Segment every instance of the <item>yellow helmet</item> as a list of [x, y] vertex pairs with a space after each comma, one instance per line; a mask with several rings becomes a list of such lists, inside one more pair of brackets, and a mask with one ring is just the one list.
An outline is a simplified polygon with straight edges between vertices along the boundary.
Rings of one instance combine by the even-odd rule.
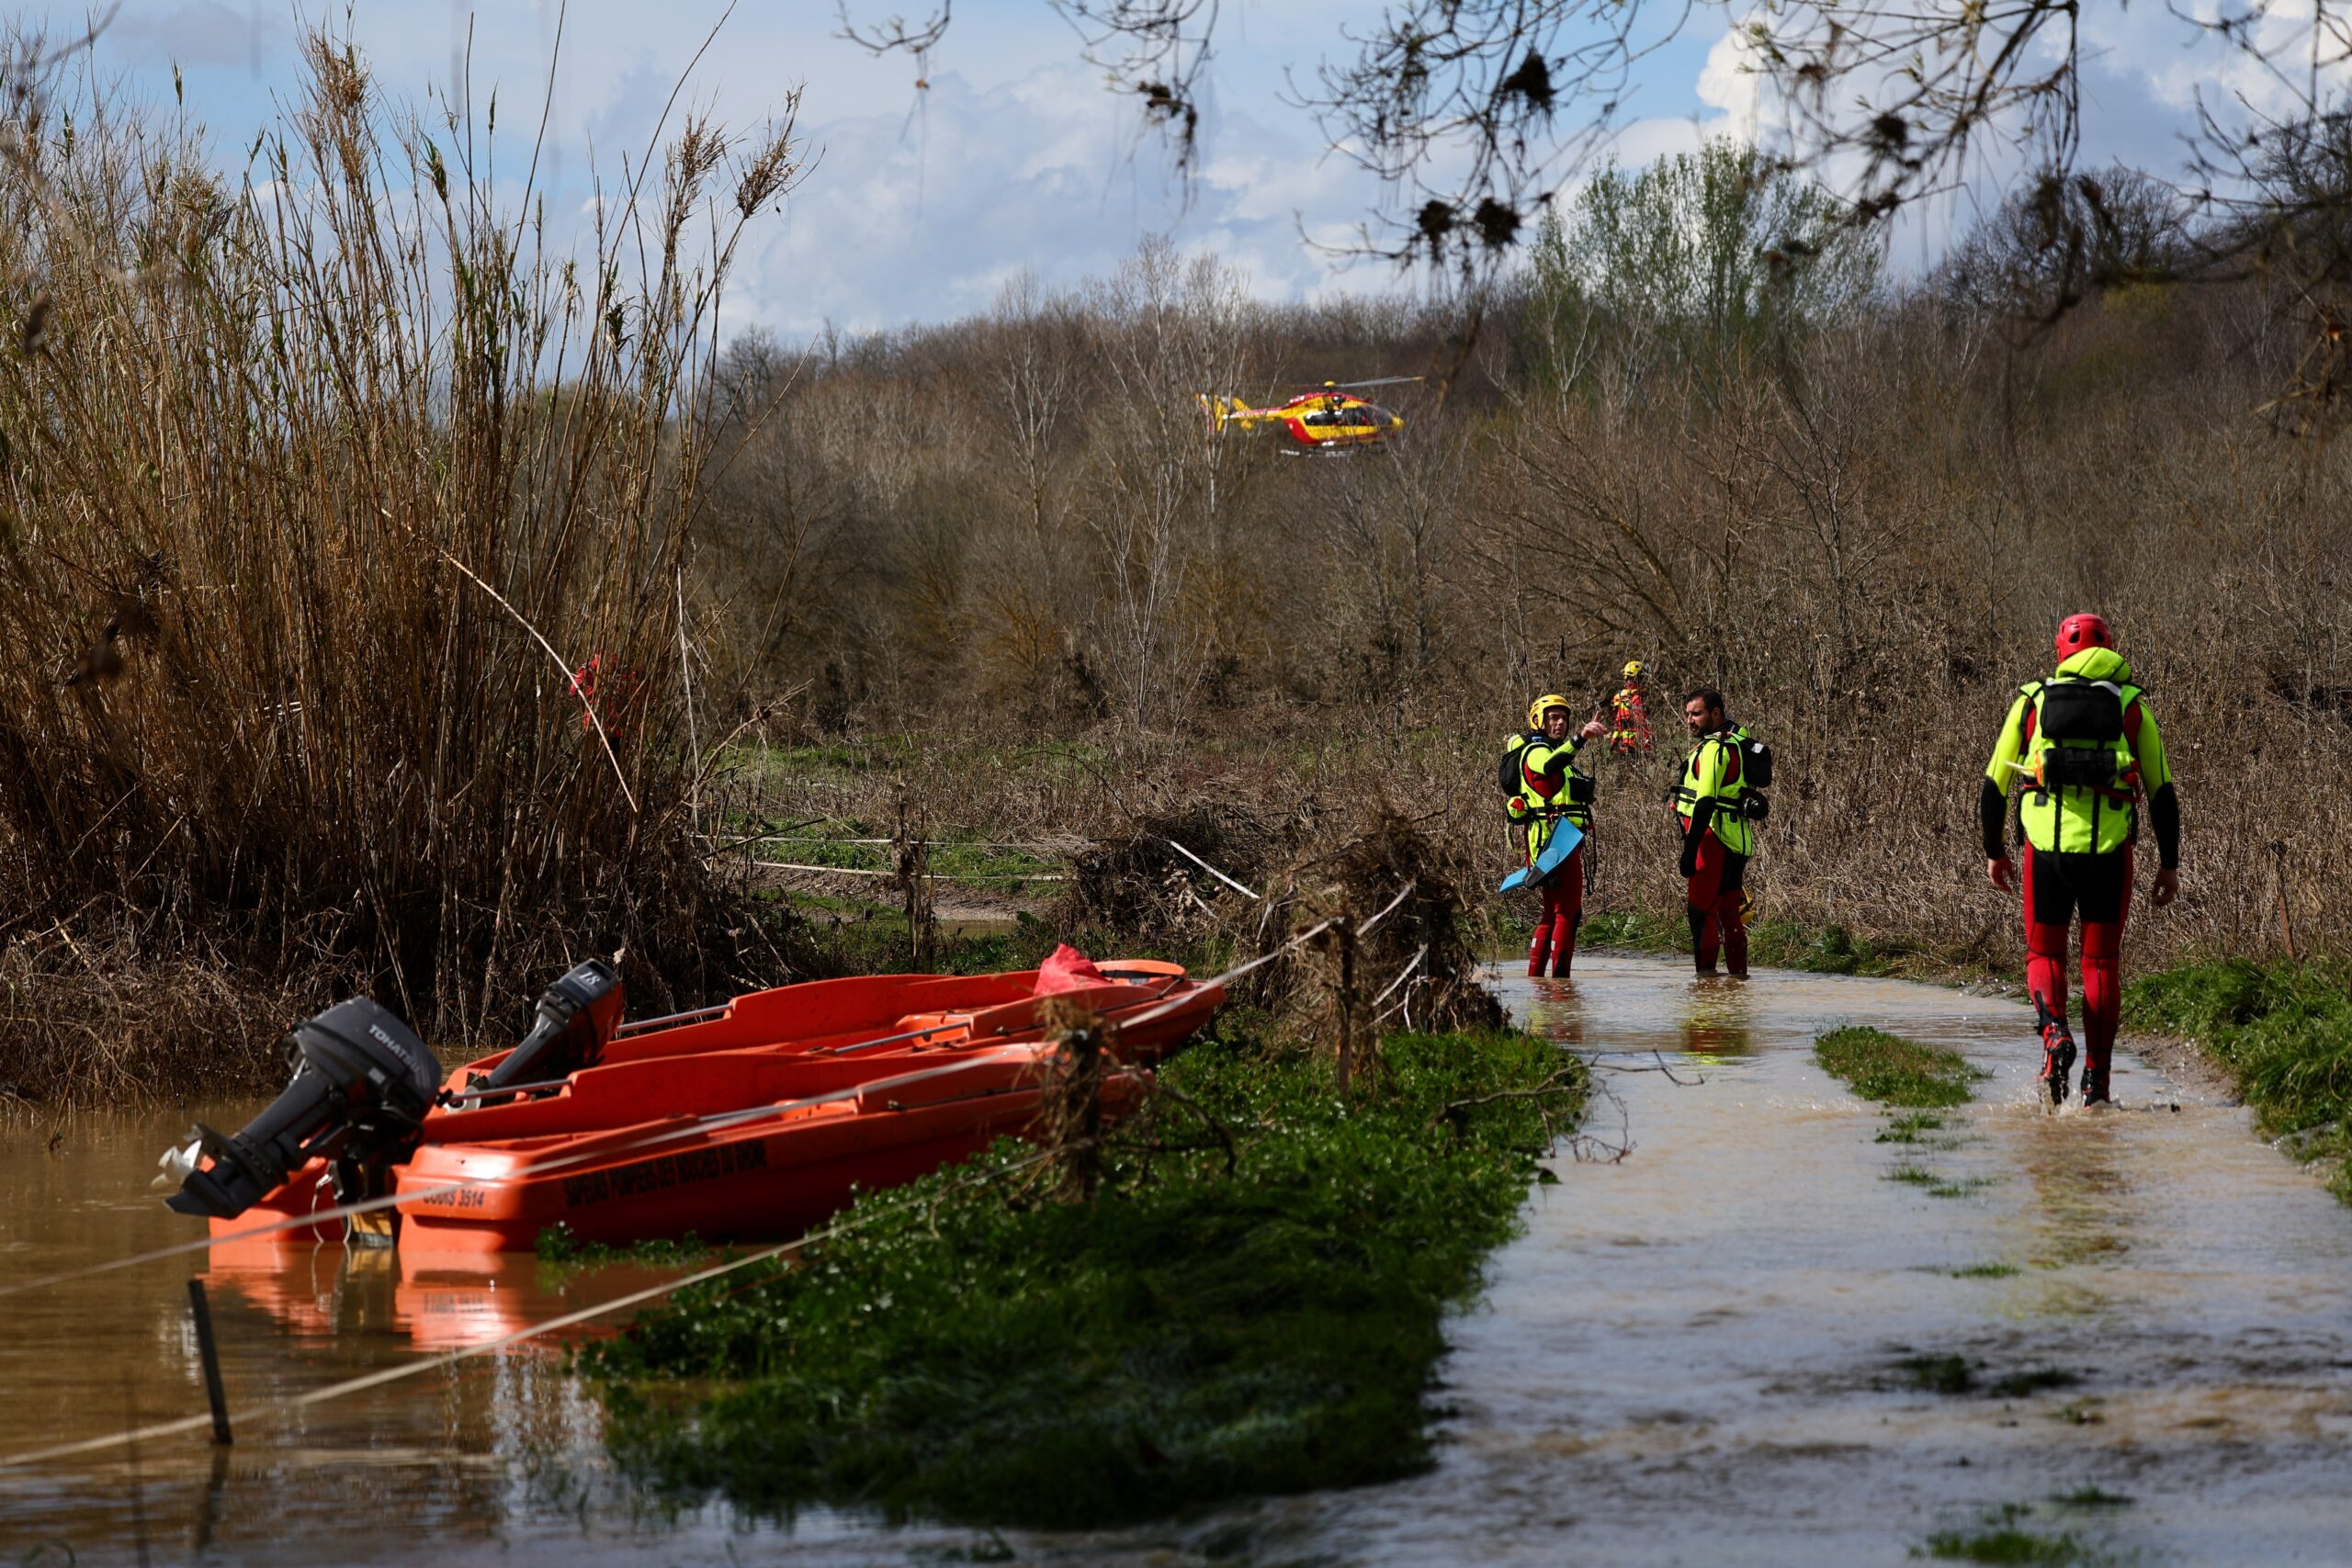
[[1556, 694], [1549, 694], [1537, 697], [1528, 709], [1528, 725], [1531, 729], [1540, 729], [1544, 726], [1544, 714], [1554, 707], [1568, 712], [1570, 705], [1565, 697]]
[[1626, 663], [1622, 673], [1624, 678], [1630, 680], [1637, 678], [1644, 672], [1644, 663], [1636, 659]]

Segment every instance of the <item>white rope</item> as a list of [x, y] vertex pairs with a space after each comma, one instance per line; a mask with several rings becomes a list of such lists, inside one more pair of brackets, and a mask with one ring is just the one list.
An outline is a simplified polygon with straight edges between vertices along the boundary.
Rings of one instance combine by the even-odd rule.
[[1240, 892], [1254, 901], [1261, 901], [1261, 896], [1216, 868], [1178, 841], [1162, 834], [1162, 840], [1220, 881]]
[[1386, 987], [1373, 999], [1371, 1006], [1376, 1009], [1407, 980], [1429, 952], [1428, 944], [1424, 943]]
[[[369, 1373], [283, 1400], [231, 1413], [231, 1425], [250, 1424], [418, 1375], [606, 1314], [845, 1234], [865, 1223], [931, 1199], [926, 1195], [824, 1228], [675, 1280], [551, 1318], [480, 1344]], [[444, 1187], [321, 1211], [277, 1224], [184, 1244], [83, 1269], [0, 1288], [5, 1295], [323, 1221], [445, 1194], [493, 1179], [455, 1180]], [[545, 1162], [497, 1179], [539, 1172], [763, 1116], [775, 1115], [937, 1077], [989, 1061], [1005, 1061], [1009, 1053], [993, 1054], [800, 1100], [703, 1119], [699, 1123], [609, 1150]], [[209, 1428], [211, 1423], [209, 1413], [0, 1458], [1, 1470]], [[1336, 922], [1329, 919], [1296, 934], [1272, 952], [1230, 968], [1204, 984], [1203, 988], [1221, 987], [1322, 933]], [[1125, 1028], [1164, 1014], [1190, 998], [1162, 1002], [1123, 1022]], [[983, 1179], [994, 1179], [1053, 1156], [1046, 1152], [989, 1173]], [[1409, 886], [1382, 914], [1400, 904]]]
[[872, 1080], [816, 1096], [691, 1119], [683, 1125], [604, 1150], [558, 1156], [512, 1170], [504, 1176], [456, 1179], [438, 1186], [347, 1203], [220, 1235], [210, 1235], [92, 1266], [0, 1286], [0, 1298], [198, 1251], [216, 1245], [252, 1240], [296, 1229], [441, 1197], [468, 1188], [540, 1174], [591, 1160], [598, 1160], [763, 1119], [851, 1100], [870, 1092], [901, 1088], [988, 1065], [1014, 1059], [1011, 1050], [997, 1050], [914, 1073]]
[[[362, 1375], [267, 1404], [230, 1413], [231, 1427], [254, 1423], [440, 1369], [458, 1361], [501, 1350], [557, 1329], [571, 1326], [728, 1274], [820, 1241], [831, 1240], [882, 1217], [933, 1200], [932, 1194], [858, 1216], [683, 1277], [551, 1318], [485, 1342]], [[209, 1428], [212, 1417], [207, 1413], [89, 1439], [79, 1440], [0, 1458], [0, 1470]], [[981, 1181], [997, 1179], [1054, 1156], [1050, 1150], [986, 1173]]]
[[[0, 1298], [201, 1251], [214, 1246], [250, 1240], [443, 1196], [466, 1189], [541, 1174], [587, 1161], [597, 1160], [760, 1120], [851, 1100], [878, 1091], [901, 1088], [1014, 1059], [1015, 1051], [1035, 1052], [1035, 1045], [1024, 1043], [972, 1055], [912, 1073], [862, 1083], [816, 1096], [692, 1119], [682, 1125], [616, 1146], [545, 1160], [494, 1177], [456, 1179], [438, 1186], [344, 1204], [220, 1235], [209, 1235], [85, 1267], [0, 1285]], [[1264, 955], [1237, 965], [1200, 985], [1202, 989], [1220, 987], [1272, 962], [1335, 924], [1328, 919], [1302, 931]], [[1196, 991], [1150, 1004], [1131, 1017], [1113, 1019], [1122, 1029], [1158, 1020], [1190, 1003]]]

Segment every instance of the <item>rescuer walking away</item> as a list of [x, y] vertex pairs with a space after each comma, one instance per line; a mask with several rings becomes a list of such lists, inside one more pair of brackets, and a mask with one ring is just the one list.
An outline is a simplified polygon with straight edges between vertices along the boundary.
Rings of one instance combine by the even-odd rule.
[[1679, 871], [1686, 880], [1686, 903], [1696, 972], [1702, 976], [1716, 974], [1718, 952], [1730, 976], [1745, 978], [1747, 973], [1745, 874], [1755, 848], [1755, 825], [1765, 818], [1769, 804], [1760, 792], [1771, 783], [1771, 752], [1727, 716], [1723, 693], [1704, 686], [1690, 693], [1682, 705], [1685, 722], [1697, 743], [1687, 759], [1680, 784], [1668, 795], [1684, 829]]
[[2008, 710], [1980, 790], [1983, 836], [1991, 884], [2007, 893], [2016, 882], [2005, 839], [2009, 801], [2015, 796], [2023, 851], [2022, 900], [2028, 953], [2027, 980], [2045, 1047], [2041, 1080], [2053, 1105], [2064, 1102], [2077, 1047], [2068, 1026], [2067, 958], [2071, 925], [2080, 917], [2084, 1048], [2079, 1094], [2085, 1106], [2108, 1102], [2110, 1060], [2120, 1013], [2120, 945], [2131, 902], [2141, 801], [2144, 799], [2160, 863], [2151, 896], [2160, 908], [2177, 897], [2179, 835], [2178, 801], [2156, 722], [2103, 619], [2086, 614], [2068, 616], [2055, 637], [2058, 663], [2052, 678], [2025, 684]]
[[[1571, 765], [1581, 745], [1608, 732], [1597, 714], [1574, 734], [1566, 697], [1547, 694], [1535, 699], [1528, 710], [1529, 729], [1508, 739], [1500, 772], [1509, 795], [1505, 811], [1515, 827], [1521, 827], [1528, 866], [1534, 868], [1563, 821], [1572, 824], [1580, 835], [1591, 832], [1594, 780]], [[1571, 970], [1585, 888], [1586, 851], [1580, 841], [1565, 861], [1536, 883], [1542, 900], [1529, 952], [1529, 976], [1544, 977], [1548, 961], [1553, 977], [1566, 977]]]

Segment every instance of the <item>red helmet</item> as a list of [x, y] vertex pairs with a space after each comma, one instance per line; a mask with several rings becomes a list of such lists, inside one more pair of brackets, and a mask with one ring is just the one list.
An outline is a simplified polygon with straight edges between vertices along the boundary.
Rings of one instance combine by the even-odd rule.
[[2055, 639], [2057, 657], [2062, 661], [2088, 648], [2113, 648], [2114, 641], [2111, 630], [2102, 617], [2093, 614], [2077, 614], [2067, 617], [2060, 624]]

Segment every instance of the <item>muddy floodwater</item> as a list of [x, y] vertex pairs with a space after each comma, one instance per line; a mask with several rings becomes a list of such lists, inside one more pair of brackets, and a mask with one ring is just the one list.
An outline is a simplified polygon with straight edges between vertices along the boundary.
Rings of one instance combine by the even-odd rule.
[[[1555, 1160], [1559, 1180], [1532, 1195], [1526, 1234], [1496, 1257], [1486, 1298], [1453, 1323], [1438, 1466], [1399, 1484], [1241, 1505], [1183, 1521], [1095, 1537], [1007, 1535], [1013, 1560], [1080, 1563], [1897, 1563], [1931, 1541], [2006, 1529], [2076, 1543], [2095, 1561], [2254, 1564], [2352, 1562], [2352, 1213], [2250, 1134], [2247, 1112], [2120, 1056], [2114, 1111], [2050, 1115], [2034, 1100], [2029, 1016], [2014, 1002], [1894, 982], [1766, 973], [1747, 984], [1696, 982], [1664, 960], [1587, 954], [1574, 984], [1498, 982], [1519, 1020], [1608, 1066], [1587, 1132], [1631, 1151], [1616, 1164]], [[232, 1406], [279, 1406], [219, 1450], [198, 1435], [0, 1472], [0, 1562], [934, 1562], [997, 1552], [985, 1532], [882, 1525], [820, 1509], [785, 1524], [644, 1505], [603, 1465], [595, 1404], [536, 1342], [308, 1407], [282, 1402], [371, 1370], [416, 1362], [643, 1286], [654, 1274], [511, 1261], [493, 1274], [404, 1272], [398, 1258], [329, 1250], [272, 1258], [194, 1256], [0, 1299], [0, 1457], [203, 1410], [184, 1280], [207, 1279]], [[187, 1124], [186, 1113], [0, 1122], [0, 1286], [188, 1236], [147, 1189], [154, 1156]], [[1990, 1073], [1975, 1102], [1908, 1144], [1813, 1062], [1813, 1035], [1838, 1023], [1873, 1024], [1960, 1050]]]

